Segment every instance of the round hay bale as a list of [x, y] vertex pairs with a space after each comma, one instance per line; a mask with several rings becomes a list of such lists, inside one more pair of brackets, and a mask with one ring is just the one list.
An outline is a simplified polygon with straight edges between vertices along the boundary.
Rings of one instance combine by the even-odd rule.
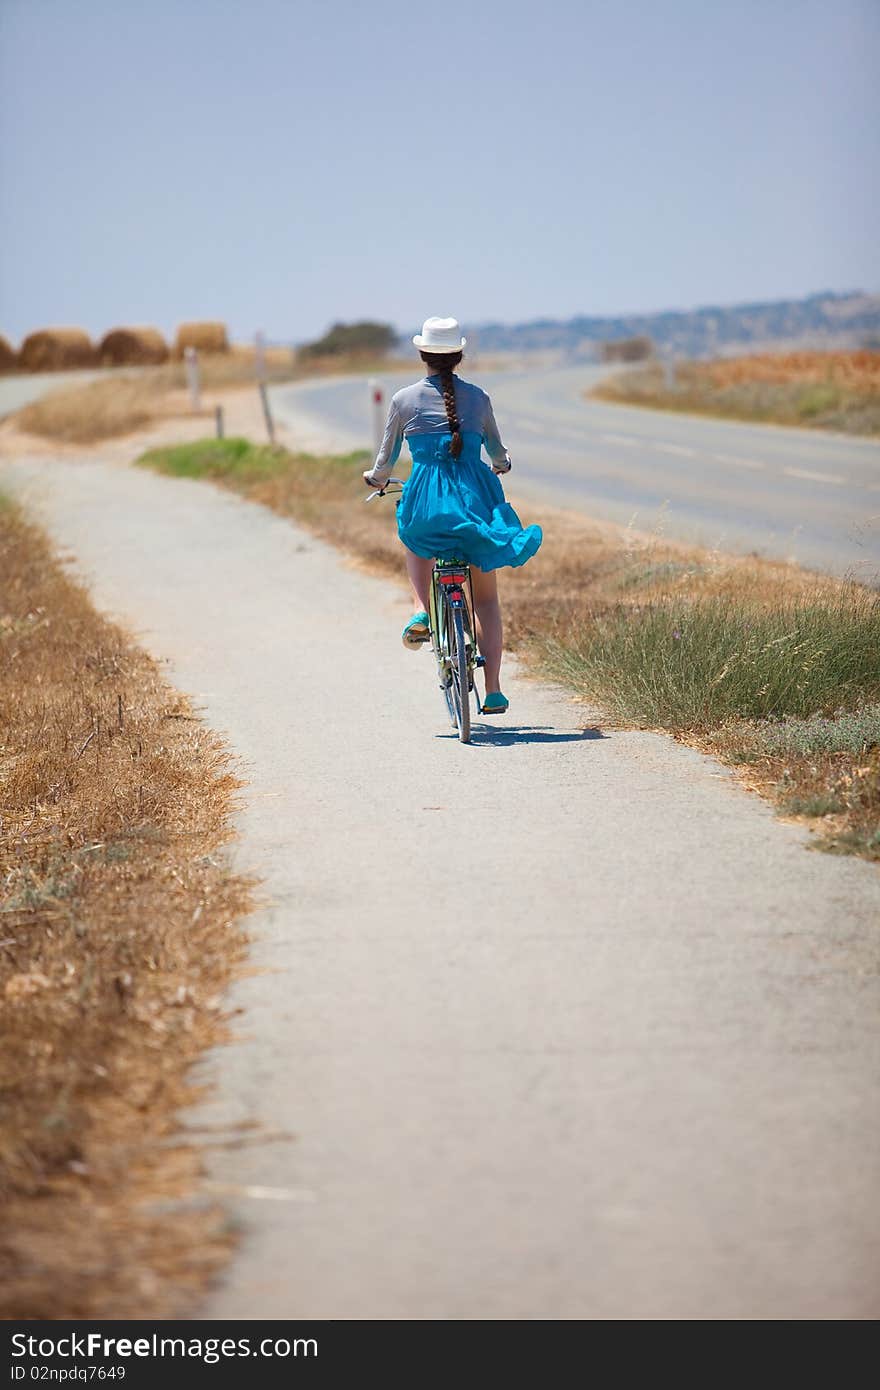
[[93, 366], [96, 361], [96, 352], [91, 340], [84, 330], [77, 328], [49, 328], [32, 333], [25, 338], [19, 354], [19, 367], [31, 372], [48, 371]]
[[225, 353], [229, 351], [229, 345], [226, 326], [223, 322], [204, 321], [181, 324], [177, 331], [175, 343], [175, 358], [182, 358], [186, 348], [192, 347], [202, 354]]
[[98, 346], [98, 357], [102, 366], [157, 365], [167, 361], [169, 354], [168, 347], [161, 333], [155, 327], [141, 327], [115, 328], [105, 335]]
[[17, 365], [17, 355], [14, 349], [6, 338], [0, 335], [0, 372], [4, 372], [14, 370]]

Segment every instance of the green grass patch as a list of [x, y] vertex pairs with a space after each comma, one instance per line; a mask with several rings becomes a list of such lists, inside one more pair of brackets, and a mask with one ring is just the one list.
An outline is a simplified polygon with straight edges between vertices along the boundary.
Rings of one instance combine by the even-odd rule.
[[139, 464], [177, 477], [204, 478], [219, 480], [234, 478], [245, 480], [271, 477], [285, 468], [288, 455], [285, 450], [268, 445], [255, 445], [240, 436], [218, 439], [205, 439], [170, 447], [159, 448], [147, 452], [138, 459]]
[[366, 455], [361, 452], [341, 456], [319, 457], [307, 454], [294, 454], [280, 446], [254, 443], [242, 437], [208, 438], [175, 446], [156, 448], [141, 455], [136, 462], [140, 465], [177, 477], [202, 478], [244, 488], [274, 478], [296, 479], [301, 476], [308, 479], [315, 488], [327, 487], [334, 489], [340, 482], [347, 487], [353, 479], [358, 478]]
[[368, 456], [362, 452], [341, 456], [319, 457], [302, 453], [292, 453], [280, 446], [253, 443], [243, 438], [232, 437], [223, 439], [204, 439], [181, 445], [150, 450], [137, 460], [138, 464], [176, 477], [206, 479], [300, 521], [332, 539], [341, 512], [352, 513], [352, 502], [363, 489], [361, 474]]
[[811, 421], [824, 415], [839, 411], [845, 407], [846, 399], [843, 392], [833, 385], [820, 385], [801, 388], [794, 397], [794, 409], [805, 421]]
[[819, 795], [805, 797], [793, 796], [783, 800], [781, 804], [781, 808], [785, 814], [819, 819], [829, 815], [840, 813], [844, 809], [844, 805], [839, 798], [829, 795]]
[[833, 717], [814, 715], [808, 719], [791, 718], [763, 723], [751, 726], [750, 737], [757, 751], [769, 756], [811, 756], [817, 754], [844, 754], [858, 758], [880, 747], [880, 705], [875, 704], [861, 709], [837, 712]]
[[827, 853], [852, 855], [853, 854], [876, 861], [880, 861], [880, 829], [864, 832], [858, 829], [851, 829], [841, 831], [823, 840], [819, 840], [815, 847]]

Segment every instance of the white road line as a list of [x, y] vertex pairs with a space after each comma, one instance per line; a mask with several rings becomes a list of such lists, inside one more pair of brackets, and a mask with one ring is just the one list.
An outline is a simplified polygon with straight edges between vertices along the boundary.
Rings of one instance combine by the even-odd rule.
[[810, 481], [841, 485], [845, 484], [846, 479], [838, 475], [796, 468], [787, 466], [783, 468], [783, 473], [787, 476]]
[[665, 443], [654, 440], [650, 442], [653, 447], [662, 452], [678, 456], [687, 457], [696, 457], [698, 452], [694, 449], [689, 447]]
[[203, 1189], [219, 1196], [242, 1197], [259, 1200], [312, 1203], [318, 1199], [316, 1193], [308, 1189], [296, 1189], [258, 1185], [243, 1185], [220, 1182], [202, 1182]]
[[719, 453], [714, 453], [710, 456], [715, 460], [724, 463], [730, 463], [753, 470], [760, 470], [764, 469], [766, 465], [761, 461], [740, 456], [736, 456]]
[[630, 447], [637, 447], [639, 441], [632, 437], [614, 434], [602, 433], [599, 438], [604, 442]]

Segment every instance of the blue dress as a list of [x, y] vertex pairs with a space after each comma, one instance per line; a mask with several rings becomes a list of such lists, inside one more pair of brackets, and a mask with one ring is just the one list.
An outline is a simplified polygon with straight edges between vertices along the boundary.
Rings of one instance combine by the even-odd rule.
[[464, 429], [462, 453], [456, 460], [450, 452], [451, 433], [415, 433], [406, 435], [414, 465], [397, 507], [398, 534], [403, 544], [420, 557], [462, 560], [487, 572], [507, 566], [521, 566], [537, 552], [543, 538], [539, 525], [523, 527], [513, 507], [506, 501], [499, 477], [481, 460], [482, 434]]

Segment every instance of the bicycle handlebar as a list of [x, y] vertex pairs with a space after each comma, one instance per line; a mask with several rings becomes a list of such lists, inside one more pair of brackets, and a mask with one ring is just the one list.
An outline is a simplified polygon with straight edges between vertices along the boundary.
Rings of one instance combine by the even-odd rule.
[[[381, 487], [372, 492], [365, 498], [365, 502], [370, 502], [389, 493], [389, 495], [395, 495], [402, 492], [405, 480], [393, 477], [389, 477]], [[394, 488], [390, 488], [391, 484], [395, 484]]]

